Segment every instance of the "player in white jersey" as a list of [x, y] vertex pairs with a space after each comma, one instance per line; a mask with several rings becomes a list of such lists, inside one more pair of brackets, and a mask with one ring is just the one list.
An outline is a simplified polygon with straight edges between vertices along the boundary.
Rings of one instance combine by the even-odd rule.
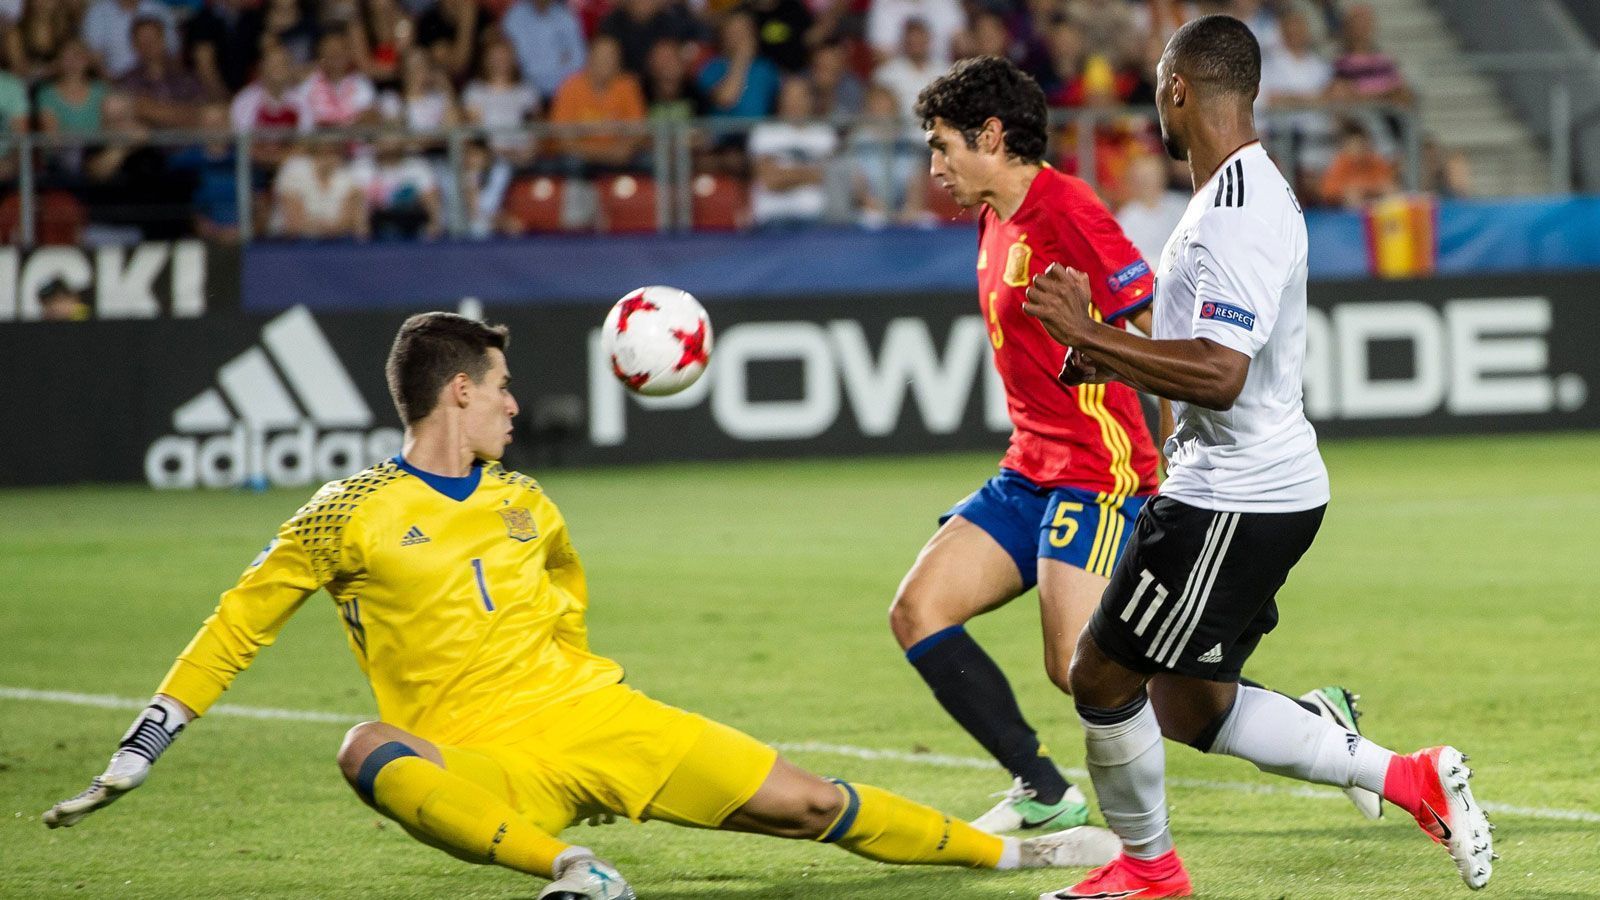
[[1318, 783], [1367, 788], [1411, 813], [1428, 834], [1447, 847], [1468, 887], [1481, 888], [1492, 874], [1491, 828], [1468, 787], [1463, 754], [1451, 747], [1434, 747], [1403, 757], [1308, 711], [1284, 696], [1237, 683], [1244, 661], [1279, 619], [1275, 599], [1290, 570], [1314, 540], [1329, 498], [1328, 478], [1301, 400], [1306, 316], [1307, 236], [1298, 201], [1257, 140], [1250, 106], [1259, 89], [1260, 48], [1244, 23], [1226, 16], [1205, 16], [1177, 30], [1159, 62], [1157, 104], [1167, 151], [1190, 164], [1196, 194], [1160, 259], [1154, 292], [1154, 335], [1148, 339], [1093, 321], [1086, 276], [1055, 265], [1034, 280], [1026, 307], [1069, 352], [1061, 380], [1071, 384], [1115, 378], [1172, 401], [1177, 429], [1167, 445], [1168, 477], [1136, 522], [1134, 535], [1077, 647], [1069, 683], [1086, 733], [1086, 762], [1106, 820], [1123, 841], [1123, 854], [1077, 885], [1042, 898], [1188, 897], [1192, 883], [1174, 849], [1165, 801], [1163, 735], [1208, 752], [1236, 756], [1274, 773]]

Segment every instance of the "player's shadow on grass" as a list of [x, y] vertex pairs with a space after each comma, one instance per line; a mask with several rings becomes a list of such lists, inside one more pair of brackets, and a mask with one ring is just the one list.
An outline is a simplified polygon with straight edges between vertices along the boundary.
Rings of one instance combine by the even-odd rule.
[[[869, 871], [856, 875], [805, 875], [797, 870], [788, 877], [728, 872], [673, 882], [634, 886], [643, 900], [705, 900], [709, 898], [740, 900], [827, 900], [840, 897], [859, 898], [899, 896], [944, 900], [1032, 897], [1047, 889], [1063, 887], [1077, 880], [1086, 869], [1058, 869], [1054, 881], [1044, 872], [1037, 884], [1019, 885], [1013, 877], [998, 881], [981, 872], [952, 869], [904, 869], [885, 867], [883, 871]], [[517, 895], [515, 900], [533, 900], [535, 894]]]

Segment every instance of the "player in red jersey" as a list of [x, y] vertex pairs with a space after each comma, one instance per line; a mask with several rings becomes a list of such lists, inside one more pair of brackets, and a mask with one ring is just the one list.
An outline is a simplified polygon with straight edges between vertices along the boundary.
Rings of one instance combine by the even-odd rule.
[[[1014, 428], [999, 474], [948, 512], [900, 586], [889, 618], [897, 640], [942, 705], [1016, 780], [1001, 802], [973, 824], [993, 832], [1083, 824], [1089, 815], [1085, 796], [1061, 775], [1025, 718], [1002, 671], [963, 627], [972, 617], [1002, 606], [1037, 584], [1048, 676], [1067, 691], [1073, 647], [1099, 601], [1140, 510], [1157, 489], [1157, 457], [1136, 392], [1120, 382], [1069, 387], [1058, 381], [1068, 351], [1022, 310], [1026, 287], [1053, 261], [1088, 273], [1096, 319], [1150, 331], [1151, 269], [1086, 182], [1043, 165], [1047, 109], [1038, 84], [1005, 59], [985, 57], [962, 61], [922, 91], [915, 111], [927, 130], [934, 175], [963, 207], [980, 205], [977, 272], [980, 302]], [[1308, 695], [1303, 705], [1355, 727], [1351, 695], [1332, 687]]]

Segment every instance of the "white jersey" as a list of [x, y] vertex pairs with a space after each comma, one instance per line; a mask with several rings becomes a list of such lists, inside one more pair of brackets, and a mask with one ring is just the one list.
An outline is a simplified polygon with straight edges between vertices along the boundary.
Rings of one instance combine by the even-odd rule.
[[1175, 432], [1167, 442], [1168, 474], [1159, 492], [1194, 507], [1227, 512], [1294, 512], [1327, 504], [1330, 486], [1313, 429], [1302, 409], [1302, 375], [1306, 342], [1308, 242], [1303, 213], [1289, 185], [1259, 143], [1251, 143], [1227, 158], [1207, 183], [1199, 188], [1162, 253], [1154, 289], [1153, 336], [1157, 339], [1205, 338], [1251, 357], [1246, 382], [1231, 409], [1219, 412], [1174, 400]]

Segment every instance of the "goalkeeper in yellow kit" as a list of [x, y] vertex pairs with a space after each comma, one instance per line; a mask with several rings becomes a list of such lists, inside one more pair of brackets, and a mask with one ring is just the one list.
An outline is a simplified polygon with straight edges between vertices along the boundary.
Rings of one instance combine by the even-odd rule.
[[143, 782], [152, 764], [191, 719], [203, 714], [312, 593], [325, 588], [337, 604], [351, 647], [371, 683], [380, 719], [352, 727], [337, 754], [342, 773], [362, 799], [422, 841], [467, 861], [497, 864], [553, 880], [539, 897], [584, 900], [631, 898], [634, 892], [614, 868], [557, 836], [573, 821], [613, 815], [827, 842], [880, 862], [997, 868], [1105, 864], [1119, 844], [1105, 829], [1081, 828], [1024, 841], [991, 836], [929, 808], [871, 786], [822, 779], [779, 758], [773, 749], [734, 729], [662, 703], [623, 685], [620, 665], [589, 650], [585, 617], [588, 599], [583, 571], [558, 509], [533, 480], [499, 465], [518, 407], [508, 388], [507, 330], [447, 313], [426, 313], [406, 320], [386, 363], [389, 388], [407, 429], [402, 455], [325, 486], [279, 530], [183, 651], [100, 775], [82, 794], [54, 805], [43, 817], [50, 827], [70, 826]]

